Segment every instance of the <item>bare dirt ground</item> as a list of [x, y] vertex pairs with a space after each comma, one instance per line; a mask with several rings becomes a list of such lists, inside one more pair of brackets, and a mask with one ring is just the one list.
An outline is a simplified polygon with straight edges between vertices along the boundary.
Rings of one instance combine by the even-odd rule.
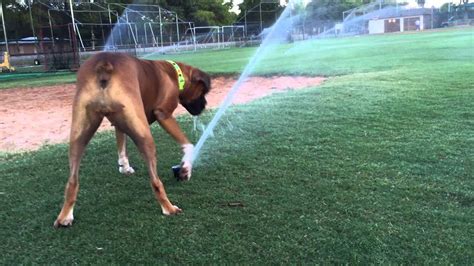
[[[75, 84], [62, 85], [34, 88], [20, 88], [0, 90], [0, 152], [14, 152], [28, 150], [35, 150], [46, 144], [62, 143], [68, 141], [71, 120], [72, 102], [75, 91]], [[243, 85], [234, 100], [235, 104], [245, 103], [276, 92], [281, 92], [292, 89], [300, 89], [321, 84], [326, 79], [319, 77], [298, 77], [279, 76], [275, 77], [250, 77]], [[237, 80], [230, 77], [217, 77], [212, 79], [212, 88], [207, 97], [208, 108], [217, 108]], [[105, 118], [99, 130], [109, 130], [113, 127]], [[180, 105], [174, 114], [179, 115], [186, 112]]]

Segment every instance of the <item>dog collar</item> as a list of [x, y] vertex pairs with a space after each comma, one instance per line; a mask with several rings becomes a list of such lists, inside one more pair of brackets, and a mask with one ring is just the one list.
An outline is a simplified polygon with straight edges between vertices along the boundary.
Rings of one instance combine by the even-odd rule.
[[179, 91], [183, 91], [184, 89], [185, 81], [183, 73], [179, 66], [176, 62], [169, 60], [165, 60], [173, 66], [177, 74], [178, 78]]

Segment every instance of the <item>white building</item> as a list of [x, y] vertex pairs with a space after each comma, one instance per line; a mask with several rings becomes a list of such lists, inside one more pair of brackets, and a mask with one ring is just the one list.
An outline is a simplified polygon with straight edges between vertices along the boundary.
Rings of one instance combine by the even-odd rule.
[[368, 18], [368, 30], [369, 34], [379, 34], [393, 32], [397, 32], [414, 31], [427, 29], [431, 29], [433, 25], [433, 20], [432, 20], [435, 9], [421, 8], [416, 9], [404, 9], [400, 10], [394, 9], [389, 10], [392, 12], [386, 12], [379, 14], [372, 14], [375, 16]]

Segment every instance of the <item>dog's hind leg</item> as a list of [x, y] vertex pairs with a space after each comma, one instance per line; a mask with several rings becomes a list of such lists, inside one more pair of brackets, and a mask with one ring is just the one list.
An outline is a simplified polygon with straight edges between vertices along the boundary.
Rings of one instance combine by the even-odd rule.
[[83, 107], [75, 105], [73, 111], [73, 116], [70, 137], [69, 159], [70, 175], [67, 183], [65, 189], [64, 203], [61, 211], [54, 223], [54, 227], [67, 226], [71, 226], [74, 218], [73, 215], [73, 211], [79, 188], [79, 170], [80, 162], [86, 146], [98, 128], [104, 116], [93, 113], [87, 113], [87, 110]]
[[172, 205], [168, 198], [164, 187], [157, 173], [156, 148], [145, 114], [140, 110], [131, 110], [131, 108], [120, 114], [116, 114], [110, 117], [108, 117], [114, 125], [131, 137], [131, 138], [137, 146], [142, 156], [146, 162], [150, 178], [150, 182], [156, 198], [162, 209], [162, 213], [165, 215], [173, 215], [181, 212], [182, 210], [176, 206]]
[[130, 166], [128, 156], [126, 150], [126, 134], [116, 127], [115, 126], [116, 143], [117, 141], [118, 158], [119, 172], [126, 175], [130, 175], [135, 173], [135, 170]]

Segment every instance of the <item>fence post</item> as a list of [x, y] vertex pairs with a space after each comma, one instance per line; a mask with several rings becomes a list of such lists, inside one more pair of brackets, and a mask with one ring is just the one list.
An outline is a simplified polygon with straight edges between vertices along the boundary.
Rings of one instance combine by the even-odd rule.
[[6, 52], [9, 53], [9, 49], [8, 42], [7, 34], [5, 24], [3, 12], [3, 3], [0, 3], [0, 13], [2, 21], [3, 30], [4, 34], [4, 38], [6, 46]]

